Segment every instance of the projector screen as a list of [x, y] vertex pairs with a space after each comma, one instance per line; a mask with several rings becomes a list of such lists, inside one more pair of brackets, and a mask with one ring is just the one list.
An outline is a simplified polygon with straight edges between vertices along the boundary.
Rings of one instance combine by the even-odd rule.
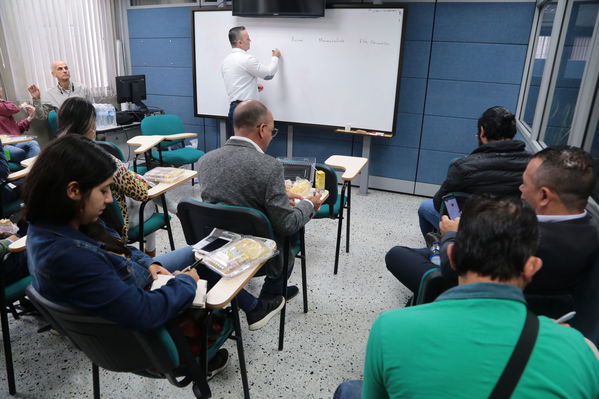
[[404, 24], [404, 11], [402, 7], [384, 6], [373, 8], [349, 7], [326, 9], [325, 17], [313, 19], [297, 18], [250, 18], [233, 16], [230, 9], [193, 9], [194, 80], [196, 116], [226, 118], [230, 107], [221, 74], [221, 63], [231, 50], [227, 35], [230, 28], [241, 25], [245, 26], [251, 38], [251, 47], [248, 52], [264, 64], [270, 63], [272, 49], [279, 48], [282, 54], [278, 71], [272, 81], [257, 80], [264, 85], [260, 100], [272, 111], [276, 121], [339, 128], [349, 125], [354, 128], [395, 134], [395, 118], [399, 94], [399, 76]]

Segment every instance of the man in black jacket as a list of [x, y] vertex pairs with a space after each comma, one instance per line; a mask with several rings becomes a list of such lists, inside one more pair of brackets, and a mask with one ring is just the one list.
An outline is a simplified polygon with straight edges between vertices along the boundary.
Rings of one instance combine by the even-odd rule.
[[469, 155], [454, 161], [450, 166], [446, 179], [432, 200], [425, 200], [420, 206], [418, 212], [421, 231], [424, 237], [429, 232], [437, 228], [439, 221], [439, 212], [441, 207], [442, 197], [451, 192], [462, 192], [470, 194], [481, 194], [486, 193], [501, 196], [519, 196], [518, 188], [522, 181], [522, 174], [530, 158], [530, 154], [525, 149], [525, 144], [521, 141], [513, 140], [516, 130], [515, 116], [504, 107], [496, 106], [486, 110], [478, 120], [478, 136], [479, 147]]

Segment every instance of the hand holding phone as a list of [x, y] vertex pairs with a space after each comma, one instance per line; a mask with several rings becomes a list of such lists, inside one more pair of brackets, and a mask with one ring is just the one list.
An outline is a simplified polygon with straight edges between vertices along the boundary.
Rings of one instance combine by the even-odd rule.
[[446, 207], [449, 218], [453, 220], [454, 219], [458, 218], [461, 216], [461, 212], [458, 205], [457, 200], [453, 195], [448, 195], [444, 197], [445, 208]]

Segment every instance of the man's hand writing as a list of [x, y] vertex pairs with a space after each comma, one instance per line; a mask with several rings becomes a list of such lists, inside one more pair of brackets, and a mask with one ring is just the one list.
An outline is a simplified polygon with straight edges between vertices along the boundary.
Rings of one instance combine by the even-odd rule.
[[262, 84], [258, 83], [257, 86], [259, 92], [263, 91], [264, 87]]
[[272, 50], [272, 56], [275, 56], [280, 58], [281, 57], [281, 53], [279, 49], [278, 48], [274, 48], [276, 49]]
[[182, 272], [180, 271], [175, 271], [175, 275], [181, 274], [185, 274], [191, 276], [196, 282], [200, 279], [196, 269], [194, 268], [192, 269], [186, 270]]

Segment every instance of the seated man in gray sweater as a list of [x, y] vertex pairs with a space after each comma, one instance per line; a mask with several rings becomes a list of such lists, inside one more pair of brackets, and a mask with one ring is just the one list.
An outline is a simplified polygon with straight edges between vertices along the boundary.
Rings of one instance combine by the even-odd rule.
[[[301, 199], [296, 203], [296, 195], [287, 194], [285, 189], [282, 164], [274, 158], [264, 153], [277, 132], [272, 114], [260, 101], [250, 100], [239, 104], [235, 110], [233, 120], [235, 135], [228, 140], [223, 147], [209, 152], [199, 160], [198, 177], [200, 184], [200, 193], [202, 201], [210, 203], [247, 207], [256, 209], [267, 215], [273, 227], [278, 247], [283, 248], [284, 238], [298, 232], [312, 217], [323, 201], [314, 196]], [[261, 300], [279, 296], [288, 276], [282, 276], [282, 255], [278, 260], [267, 264], [267, 274], [260, 296]], [[288, 286], [286, 297], [287, 301], [299, 293], [297, 286]], [[289, 274], [291, 273], [294, 257], [290, 256]]]

